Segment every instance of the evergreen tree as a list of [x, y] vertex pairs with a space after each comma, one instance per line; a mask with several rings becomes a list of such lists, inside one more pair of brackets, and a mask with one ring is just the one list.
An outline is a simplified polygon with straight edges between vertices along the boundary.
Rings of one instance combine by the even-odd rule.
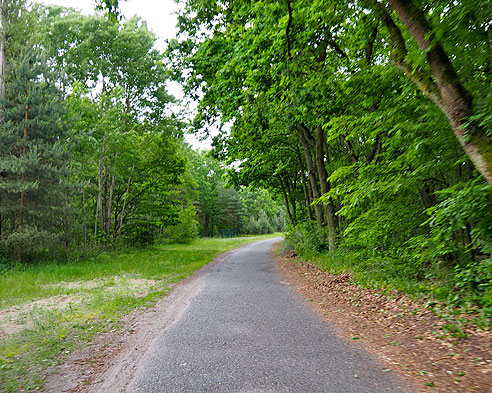
[[62, 98], [60, 92], [53, 83], [46, 64], [36, 52], [31, 50], [20, 55], [18, 59], [12, 61], [7, 78], [7, 93], [0, 105], [4, 119], [4, 126], [0, 132], [0, 191], [1, 199], [0, 214], [4, 217], [0, 243], [8, 252], [20, 262], [25, 252], [40, 251], [52, 245], [59, 238], [65, 219], [66, 207], [65, 200], [68, 190], [66, 180], [68, 173], [68, 156], [65, 142], [63, 138], [64, 129], [60, 120], [62, 113]]

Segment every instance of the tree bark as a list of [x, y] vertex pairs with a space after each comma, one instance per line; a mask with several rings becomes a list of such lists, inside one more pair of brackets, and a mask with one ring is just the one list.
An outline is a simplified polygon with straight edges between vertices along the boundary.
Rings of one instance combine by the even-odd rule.
[[304, 165], [300, 152], [298, 145], [296, 148], [297, 157], [300, 168], [301, 174], [301, 180], [303, 188], [303, 190], [305, 198], [305, 202], [308, 213], [309, 219], [314, 221], [314, 217], [311, 204], [312, 202], [310, 195], [309, 188], [307, 184], [307, 180]]
[[287, 196], [289, 197], [291, 205], [292, 212], [293, 226], [297, 225], [297, 216], [296, 203], [296, 199], [293, 190], [292, 190], [290, 178], [286, 174], [286, 186]]
[[85, 187], [85, 185], [83, 189], [82, 202], [83, 222], [83, 238], [84, 252], [88, 251], [87, 250], [87, 219], [86, 204]]
[[206, 213], [204, 217], [204, 237], [209, 237], [209, 228], [210, 218], [209, 213]]
[[[25, 161], [27, 154], [27, 135], [28, 137], [27, 128], [27, 124], [29, 116], [29, 105], [26, 105], [25, 114], [25, 119], [23, 135], [24, 140], [23, 153], [23, 157]], [[25, 193], [23, 189], [20, 194], [20, 200], [19, 223], [19, 228], [22, 229], [24, 217], [25, 197]], [[22, 248], [20, 244], [18, 246], [18, 254], [17, 256], [19, 264], [22, 262]], [[21, 175], [21, 184], [24, 185], [25, 181], [25, 171], [23, 171]], [[28, 93], [26, 90], [26, 96]]]
[[[8, 22], [7, 1], [9, 0], [1, 0], [1, 14], [0, 19], [1, 23], [0, 40], [0, 99], [4, 99], [6, 95], [6, 83], [7, 61], [7, 26]], [[3, 123], [3, 112], [0, 112], [0, 123]]]
[[286, 189], [283, 181], [281, 177], [280, 176], [278, 177], [283, 195], [287, 211], [288, 216], [290, 221], [293, 226], [294, 224], [294, 222], [293, 217], [291, 212], [289, 199], [287, 195]]
[[[328, 181], [328, 175], [325, 164], [324, 146], [325, 134], [322, 126], [318, 126], [316, 130], [316, 143], [315, 147], [316, 159], [316, 164], [320, 181], [321, 193], [324, 195], [330, 191], [330, 185]], [[329, 251], [334, 251], [336, 247], [336, 237], [338, 225], [337, 218], [336, 218], [331, 200], [330, 200], [325, 205], [325, 211], [329, 233], [328, 234], [328, 241]]]
[[[314, 200], [319, 199], [320, 195], [319, 185], [317, 180], [313, 163], [313, 159], [308, 141], [306, 133], [308, 131], [304, 126], [300, 125], [297, 127], [299, 139], [303, 147], [308, 174], [312, 190]], [[315, 206], [316, 219], [318, 228], [320, 231], [323, 229], [324, 223], [323, 210], [321, 205], [317, 204]]]
[[425, 53], [431, 71], [430, 75], [414, 67], [406, 58], [408, 52], [403, 35], [392, 19], [386, 8], [376, 0], [370, 0], [372, 6], [379, 14], [389, 32], [393, 45], [392, 60], [395, 65], [406, 73], [409, 78], [436, 104], [447, 117], [457, 139], [479, 172], [492, 184], [492, 139], [488, 136], [483, 128], [472, 124], [467, 125], [468, 129], [464, 130], [466, 123], [473, 114], [472, 102], [473, 98], [460, 80], [458, 75], [442, 45], [437, 39], [423, 12], [410, 0], [389, 0], [390, 5], [397, 13], [409, 32], [415, 40], [421, 51]]
[[[116, 170], [117, 169], [113, 168], [113, 173], [111, 177], [111, 182], [109, 191], [109, 195], [107, 203], [106, 221], [105, 226], [106, 230], [106, 234], [107, 244], [111, 243], [110, 242], [110, 236], [112, 220], [112, 213], [113, 197], [115, 184]], [[115, 160], [117, 159], [118, 153], [116, 153], [115, 156]]]
[[131, 183], [131, 180], [133, 173], [135, 165], [133, 164], [131, 169], [130, 174], [125, 192], [122, 209], [120, 215], [120, 219], [116, 243], [117, 245], [119, 242], [121, 237], [122, 229], [124, 214], [127, 202], [127, 198], [128, 196]]
[[96, 245], [97, 239], [97, 235], [98, 219], [101, 223], [101, 230], [103, 227], [102, 221], [103, 219], [103, 213], [102, 215], [103, 208], [102, 204], [103, 182], [103, 173], [105, 156], [105, 152], [106, 146], [104, 141], [102, 149], [101, 155], [99, 159], [98, 172], [98, 191], [96, 211], [95, 219], [94, 224], [94, 241]]

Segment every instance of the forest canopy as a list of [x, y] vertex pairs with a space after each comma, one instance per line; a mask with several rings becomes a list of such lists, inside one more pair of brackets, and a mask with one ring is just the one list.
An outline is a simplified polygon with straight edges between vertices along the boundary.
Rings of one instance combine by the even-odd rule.
[[3, 262], [14, 260], [25, 262], [74, 255], [129, 246], [147, 246], [157, 242], [188, 242], [199, 235], [216, 236], [227, 234], [268, 233], [285, 229], [285, 210], [266, 191], [241, 187], [235, 190], [227, 186], [225, 180], [226, 167], [205, 152], [194, 151], [183, 139], [186, 125], [167, 89], [170, 73], [165, 55], [155, 47], [156, 37], [139, 17], [118, 21], [103, 15], [83, 15], [72, 9], [11, 0], [3, 2], [3, 82], [0, 102], [2, 130], [0, 135], [0, 254]]

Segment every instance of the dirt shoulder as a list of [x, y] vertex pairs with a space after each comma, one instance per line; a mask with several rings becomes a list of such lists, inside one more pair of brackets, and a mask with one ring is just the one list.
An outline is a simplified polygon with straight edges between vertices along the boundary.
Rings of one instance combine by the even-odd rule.
[[376, 356], [387, 368], [388, 372], [395, 372], [400, 375], [419, 392], [479, 392], [488, 393], [492, 392], [492, 344], [490, 332], [483, 332], [472, 326], [465, 326], [466, 338], [454, 337], [450, 334], [445, 334], [447, 322], [437, 317], [423, 304], [414, 301], [400, 294], [384, 295], [376, 291], [360, 287], [351, 283], [349, 274], [332, 275], [322, 271], [315, 265], [301, 262], [293, 255], [277, 255], [272, 251], [276, 265], [286, 280], [313, 305], [314, 309], [335, 328], [338, 334], [352, 344], [363, 348]]
[[200, 289], [204, 278], [215, 265], [231, 254], [246, 246], [246, 244], [238, 248], [219, 255], [210, 263], [172, 287], [170, 293], [156, 302], [152, 307], [138, 310], [126, 316], [122, 322], [123, 328], [98, 335], [92, 342], [68, 354], [61, 364], [47, 373], [42, 387], [39, 391], [49, 393], [89, 393], [93, 392], [102, 393], [116, 393], [125, 391], [134, 374], [139, 362], [160, 332], [175, 321], [187, 307], [190, 301]]

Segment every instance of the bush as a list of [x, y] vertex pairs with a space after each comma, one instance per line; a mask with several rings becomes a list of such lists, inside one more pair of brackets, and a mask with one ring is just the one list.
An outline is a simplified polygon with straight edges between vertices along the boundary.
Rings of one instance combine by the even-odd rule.
[[179, 223], [175, 225], [167, 227], [164, 231], [164, 236], [172, 242], [175, 243], [188, 243], [197, 238], [198, 236], [198, 224], [196, 216], [196, 212], [195, 208], [191, 204], [189, 206], [181, 210], [178, 215], [178, 219]]
[[256, 234], [254, 235], [273, 233], [275, 229], [270, 220], [268, 216], [264, 210], [261, 210], [259, 214], [257, 219], [251, 217], [245, 229], [248, 234]]
[[317, 225], [315, 221], [306, 221], [290, 229], [287, 233], [285, 239], [286, 246], [294, 248], [298, 252], [305, 255], [322, 252], [328, 249], [328, 244], [326, 240], [326, 233], [318, 231]]

